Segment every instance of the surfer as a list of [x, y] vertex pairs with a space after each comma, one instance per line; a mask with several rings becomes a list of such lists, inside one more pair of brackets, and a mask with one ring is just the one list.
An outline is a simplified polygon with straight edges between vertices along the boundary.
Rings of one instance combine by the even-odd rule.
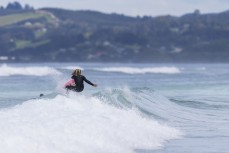
[[[70, 80], [71, 83], [70, 84], [66, 83], [65, 88], [68, 90], [72, 90], [76, 92], [80, 92], [83, 91], [84, 87], [84, 81], [91, 85], [95, 87], [97, 87], [97, 84], [94, 84], [88, 80], [87, 80], [85, 76], [81, 75], [81, 70], [79, 69], [77, 69], [73, 71], [72, 74], [72, 80]], [[72, 83], [74, 79], [74, 84], [72, 84]]]

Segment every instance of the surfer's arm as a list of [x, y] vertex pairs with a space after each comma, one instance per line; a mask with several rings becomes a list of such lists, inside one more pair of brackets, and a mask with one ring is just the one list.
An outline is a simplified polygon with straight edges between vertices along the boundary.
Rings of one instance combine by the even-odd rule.
[[88, 80], [87, 81], [86, 77], [83, 77], [84, 81], [91, 85], [95, 87], [98, 85], [94, 84]]

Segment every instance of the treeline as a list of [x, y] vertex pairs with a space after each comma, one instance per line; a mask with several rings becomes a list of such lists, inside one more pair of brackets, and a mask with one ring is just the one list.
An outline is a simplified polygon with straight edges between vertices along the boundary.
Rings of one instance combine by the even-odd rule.
[[34, 10], [34, 8], [28, 4], [25, 4], [24, 6], [18, 2], [16, 0], [15, 2], [11, 2], [6, 5], [6, 7], [2, 6], [0, 6], [0, 15], [15, 13], [25, 11], [29, 11]]

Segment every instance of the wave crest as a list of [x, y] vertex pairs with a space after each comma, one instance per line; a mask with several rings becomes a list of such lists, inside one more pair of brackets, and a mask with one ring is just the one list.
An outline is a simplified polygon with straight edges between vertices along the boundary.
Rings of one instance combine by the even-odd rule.
[[117, 72], [129, 74], [137, 74], [154, 73], [158, 73], [169, 74], [173, 74], [180, 73], [180, 72], [179, 68], [175, 67], [157, 67], [145, 68], [141, 68], [125, 67], [106, 67], [104, 68], [95, 69], [93, 70], [108, 72]]
[[7, 76], [18, 75], [35, 76], [40, 76], [55, 75], [59, 75], [62, 73], [57, 70], [53, 68], [49, 67], [12, 67], [5, 64], [4, 63], [1, 67], [0, 65], [0, 76]]
[[67, 67], [62, 67], [62, 69], [71, 70], [79, 69], [84, 70], [82, 67], [78, 66], [65, 66]]

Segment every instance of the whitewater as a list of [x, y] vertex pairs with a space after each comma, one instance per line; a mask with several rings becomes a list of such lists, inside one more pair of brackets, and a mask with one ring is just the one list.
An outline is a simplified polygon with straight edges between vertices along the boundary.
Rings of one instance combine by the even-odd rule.
[[[0, 153], [111, 153], [225, 153], [229, 153], [229, 98], [228, 94], [229, 90], [229, 65], [225, 64], [123, 64], [113, 63], [109, 64], [97, 63], [38, 63], [34, 64], [0, 64]], [[83, 74], [91, 81], [100, 85], [96, 88], [86, 84], [85, 89], [82, 93], [72, 93], [67, 94], [63, 87], [64, 83], [70, 78], [72, 69], [79, 68], [83, 70]], [[38, 96], [43, 93], [43, 97]]]

